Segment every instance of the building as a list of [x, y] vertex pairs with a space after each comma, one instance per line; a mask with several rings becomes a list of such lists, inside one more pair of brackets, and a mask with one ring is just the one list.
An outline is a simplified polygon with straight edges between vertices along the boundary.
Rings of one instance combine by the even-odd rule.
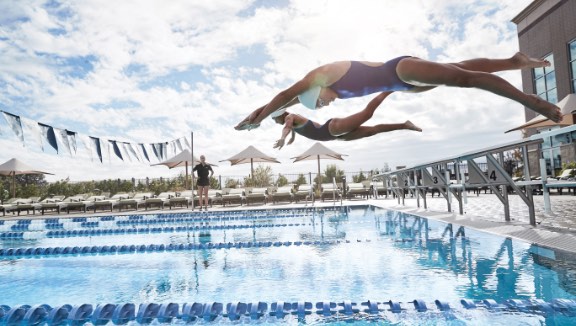
[[[522, 81], [524, 93], [536, 94], [552, 103], [563, 103], [570, 102], [569, 107], [564, 107], [565, 119], [559, 124], [549, 122], [533, 124], [532, 126], [515, 128], [523, 131], [523, 136], [526, 137], [542, 131], [547, 131], [574, 124], [575, 116], [571, 111], [576, 109], [576, 93], [576, 39], [576, 0], [535, 0], [512, 20], [517, 26], [519, 45], [520, 51], [530, 56], [547, 59], [552, 63], [551, 67], [531, 69], [522, 71]], [[531, 151], [530, 162], [537, 162], [540, 157], [546, 159], [546, 167], [549, 175], [556, 175], [561, 171], [563, 163], [576, 162], [576, 131], [545, 138], [541, 148]], [[527, 124], [537, 116], [536, 112], [526, 109], [525, 114]], [[540, 168], [536, 165], [530, 167], [534, 172]]]

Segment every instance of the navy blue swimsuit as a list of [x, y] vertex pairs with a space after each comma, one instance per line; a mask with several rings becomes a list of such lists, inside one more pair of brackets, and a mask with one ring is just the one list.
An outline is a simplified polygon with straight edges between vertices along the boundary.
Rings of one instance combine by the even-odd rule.
[[333, 140], [339, 138], [330, 134], [329, 129], [329, 124], [332, 119], [329, 119], [325, 124], [320, 127], [316, 127], [312, 121], [308, 120], [304, 125], [297, 127], [293, 128], [294, 132], [299, 134], [310, 139], [321, 141], [328, 141]]
[[378, 92], [391, 91], [401, 91], [410, 90], [416, 86], [404, 82], [399, 78], [396, 72], [396, 67], [399, 61], [410, 56], [403, 56], [391, 60], [380, 66], [375, 67], [366, 65], [358, 61], [351, 61], [351, 66], [344, 76], [328, 87], [339, 95], [337, 96], [342, 99], [355, 97], [359, 97]]

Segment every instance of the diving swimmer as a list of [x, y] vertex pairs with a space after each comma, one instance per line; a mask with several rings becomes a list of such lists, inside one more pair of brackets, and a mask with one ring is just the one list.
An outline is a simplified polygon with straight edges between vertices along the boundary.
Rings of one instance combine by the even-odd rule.
[[422, 130], [409, 121], [403, 123], [393, 124], [380, 124], [373, 126], [363, 126], [362, 124], [371, 118], [374, 112], [386, 97], [393, 92], [382, 92], [369, 102], [365, 109], [359, 112], [343, 118], [332, 118], [322, 125], [297, 114], [286, 112], [272, 118], [276, 123], [284, 125], [281, 138], [274, 143], [274, 148], [280, 149], [284, 146], [286, 137], [291, 133], [291, 137], [287, 144], [292, 144], [295, 138], [295, 132], [310, 139], [321, 141], [340, 140], [349, 141], [372, 136], [380, 133], [398, 130], [412, 130], [421, 132]]
[[559, 108], [535, 95], [522, 92], [502, 78], [491, 73], [509, 70], [544, 67], [550, 66], [550, 62], [529, 57], [519, 52], [508, 59], [500, 59], [477, 58], [456, 63], [439, 63], [409, 56], [398, 57], [387, 62], [341, 61], [323, 65], [311, 71], [293, 85], [277, 94], [270, 102], [254, 111], [234, 127], [239, 130], [257, 128], [264, 119], [271, 114], [279, 115], [290, 106], [300, 103], [313, 110], [327, 106], [336, 99], [342, 99], [365, 96], [377, 92], [397, 91], [410, 92], [423, 92], [441, 85], [466, 88], [479, 88], [513, 100], [542, 115], [555, 122], [559, 122], [563, 118]]

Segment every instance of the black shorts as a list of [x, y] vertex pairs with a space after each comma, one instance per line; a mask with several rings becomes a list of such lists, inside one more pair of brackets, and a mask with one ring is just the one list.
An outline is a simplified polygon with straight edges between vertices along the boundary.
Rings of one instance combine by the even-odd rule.
[[198, 179], [197, 184], [197, 186], [209, 186], [210, 184], [209, 179]]

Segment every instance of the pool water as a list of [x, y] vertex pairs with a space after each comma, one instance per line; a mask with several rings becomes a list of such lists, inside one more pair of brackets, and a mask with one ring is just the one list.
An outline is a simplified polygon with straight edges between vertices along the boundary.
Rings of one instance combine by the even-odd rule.
[[[424, 218], [369, 206], [349, 207], [197, 213], [161, 214], [37, 220], [26, 222], [5, 221], [0, 226], [0, 304], [9, 306], [49, 304], [53, 307], [66, 304], [176, 303], [209, 302], [227, 303], [282, 302], [341, 303], [350, 300], [358, 305], [369, 300], [401, 303], [405, 312], [402, 323], [410, 324], [413, 317], [420, 324], [437, 324], [439, 318], [448, 324], [464, 321], [467, 325], [488, 320], [495, 314], [462, 309], [458, 317], [427, 313], [408, 314], [406, 309], [417, 298], [432, 308], [436, 299], [461, 308], [460, 299], [478, 302], [487, 299], [502, 302], [509, 299], [550, 301], [558, 299], [576, 300], [576, 261], [573, 255], [535, 246], [524, 242], [495, 236], [456, 225], [449, 225]], [[551, 323], [543, 314], [528, 314], [504, 310], [499, 313], [499, 322], [510, 324], [509, 318], [527, 324]], [[306, 318], [307, 323], [337, 323], [345, 321], [312, 314]], [[371, 323], [370, 317], [354, 315], [348, 319]], [[394, 324], [400, 316], [388, 313], [387, 322]], [[563, 324], [563, 320], [556, 317], [553, 324]]]

